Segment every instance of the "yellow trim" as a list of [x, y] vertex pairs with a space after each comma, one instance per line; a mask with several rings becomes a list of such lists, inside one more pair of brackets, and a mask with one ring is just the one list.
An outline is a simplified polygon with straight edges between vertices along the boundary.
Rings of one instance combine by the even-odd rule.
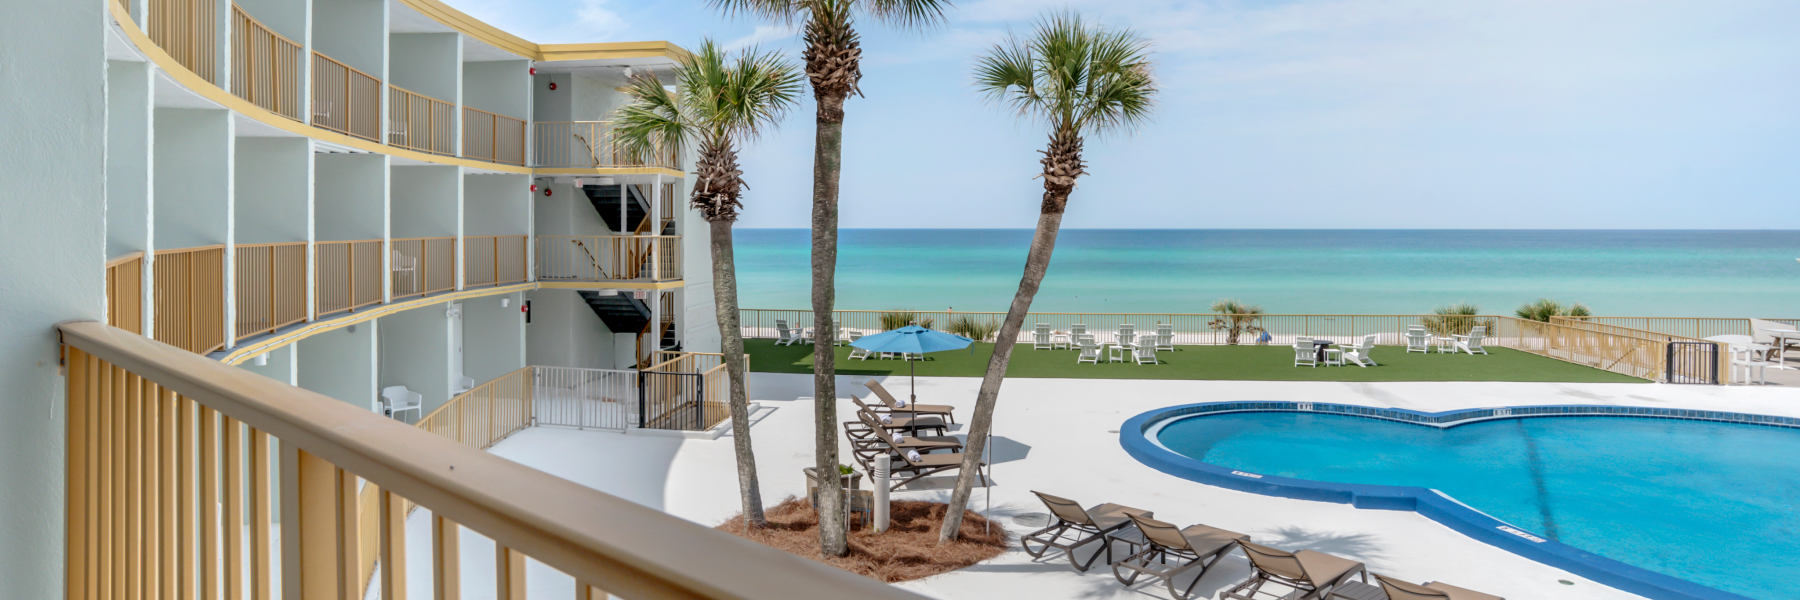
[[670, 42], [664, 41], [643, 41], [635, 42], [560, 44], [549, 44], [539, 45], [538, 61], [594, 60], [607, 60], [629, 58], [665, 57], [677, 61], [690, 55], [686, 50]]
[[297, 328], [235, 348], [219, 360], [230, 365], [239, 365], [258, 355], [292, 344], [309, 337], [392, 314], [439, 303], [544, 289], [635, 289], [654, 290], [677, 289], [685, 286], [683, 281], [654, 283], [628, 282], [532, 282], [503, 286], [474, 289], [386, 304], [376, 305], [327, 319], [306, 323]]
[[686, 173], [680, 170], [663, 167], [615, 167], [613, 168], [543, 168], [535, 169], [536, 175], [549, 176], [564, 176], [575, 175], [579, 176], [630, 175], [659, 175], [680, 179], [685, 177]]
[[490, 25], [451, 7], [438, 0], [399, 0], [399, 2], [433, 19], [446, 26], [526, 59], [538, 59], [539, 53], [538, 45], [506, 32]]

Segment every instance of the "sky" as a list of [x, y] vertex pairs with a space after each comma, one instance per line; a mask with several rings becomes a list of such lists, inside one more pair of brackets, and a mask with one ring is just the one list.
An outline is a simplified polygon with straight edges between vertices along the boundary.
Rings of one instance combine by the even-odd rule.
[[[1800, 5], [1792, 0], [1200, 0], [968, 0], [951, 6], [944, 25], [925, 31], [901, 30], [864, 18], [862, 92], [846, 108], [840, 226], [862, 228], [1032, 228], [1042, 192], [1037, 152], [1046, 142], [1044, 127], [985, 101], [971, 86], [974, 60], [1009, 35], [1024, 35], [1046, 11], [1070, 9], [1109, 27], [1132, 29], [1152, 42], [1159, 92], [1152, 120], [1140, 129], [1087, 140], [1088, 171], [1071, 200], [1064, 228], [1376, 228], [1791, 229], [1800, 224]], [[736, 49], [756, 44], [800, 59], [795, 30], [747, 17], [724, 17], [702, 0], [447, 0], [452, 6], [537, 43], [666, 40], [691, 48], [707, 36]], [[749, 185], [741, 227], [808, 227], [815, 108], [809, 96], [779, 127], [744, 150], [740, 158]]]

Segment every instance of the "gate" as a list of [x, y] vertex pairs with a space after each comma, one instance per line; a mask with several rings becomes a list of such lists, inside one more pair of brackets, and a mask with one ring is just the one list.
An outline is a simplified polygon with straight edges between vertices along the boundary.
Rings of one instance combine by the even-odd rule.
[[1712, 342], [1671, 341], [1666, 344], [1666, 378], [1668, 383], [1685, 384], [1720, 384], [1719, 361], [1719, 344]]
[[655, 429], [693, 431], [703, 431], [711, 427], [706, 418], [705, 385], [703, 374], [656, 371], [638, 371], [638, 427], [644, 429]]

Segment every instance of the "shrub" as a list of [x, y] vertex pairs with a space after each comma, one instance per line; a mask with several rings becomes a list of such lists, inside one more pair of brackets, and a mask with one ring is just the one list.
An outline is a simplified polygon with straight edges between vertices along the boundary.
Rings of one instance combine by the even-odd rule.
[[1497, 328], [1497, 320], [1478, 318], [1480, 307], [1475, 304], [1462, 302], [1439, 307], [1434, 310], [1435, 316], [1423, 318], [1422, 323], [1428, 332], [1436, 336], [1466, 335], [1477, 326], [1485, 326], [1489, 335], [1493, 335]]
[[995, 335], [999, 328], [999, 324], [988, 317], [980, 317], [965, 315], [953, 318], [949, 323], [948, 332], [966, 337], [979, 342], [988, 341], [990, 337]]
[[920, 318], [918, 312], [906, 311], [881, 312], [879, 319], [883, 331], [898, 329], [915, 323], [927, 329], [931, 329], [934, 323], [934, 318]]
[[1553, 300], [1546, 298], [1541, 298], [1536, 301], [1523, 304], [1515, 310], [1515, 315], [1521, 319], [1542, 322], [1550, 322], [1552, 317], [1585, 317], [1592, 316], [1591, 311], [1583, 304], [1578, 302], [1567, 305], [1563, 305]]
[[1211, 304], [1211, 310], [1220, 315], [1208, 323], [1213, 330], [1227, 332], [1227, 345], [1236, 345], [1241, 334], [1246, 333], [1261, 333], [1265, 330], [1259, 325], [1263, 311], [1262, 307], [1245, 304], [1235, 299], [1221, 299]]

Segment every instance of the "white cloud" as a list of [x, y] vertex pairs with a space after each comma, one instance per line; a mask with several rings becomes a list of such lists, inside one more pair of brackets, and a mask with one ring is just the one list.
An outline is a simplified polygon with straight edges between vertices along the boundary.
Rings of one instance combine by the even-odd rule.
[[576, 9], [577, 25], [592, 32], [598, 38], [605, 40], [613, 40], [621, 37], [630, 24], [616, 12], [605, 7], [609, 0], [580, 0], [579, 4]]
[[794, 36], [799, 33], [799, 25], [780, 24], [782, 25], [758, 25], [752, 33], [721, 44], [726, 51], [735, 51], [755, 46], [762, 46], [771, 41], [783, 41]]

